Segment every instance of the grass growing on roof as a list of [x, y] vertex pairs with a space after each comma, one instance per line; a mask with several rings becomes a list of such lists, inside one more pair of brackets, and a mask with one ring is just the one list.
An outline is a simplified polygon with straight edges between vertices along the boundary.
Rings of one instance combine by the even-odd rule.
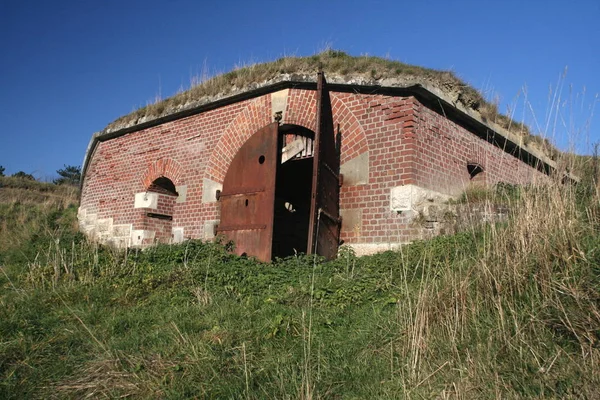
[[106, 130], [116, 130], [126, 126], [134, 125], [141, 120], [147, 121], [220, 98], [232, 93], [255, 88], [286, 74], [301, 76], [306, 75], [314, 81], [317, 72], [321, 67], [328, 76], [351, 77], [360, 77], [376, 85], [386, 79], [396, 79], [430, 84], [445, 93], [449, 94], [465, 107], [479, 112], [484, 121], [491, 121], [512, 132], [524, 137], [526, 142], [536, 142], [548, 151], [553, 149], [548, 141], [532, 134], [527, 126], [499, 112], [497, 105], [486, 100], [480, 92], [462, 80], [452, 71], [437, 70], [408, 64], [402, 62], [374, 56], [352, 56], [342, 51], [327, 50], [312, 56], [302, 57], [286, 56], [273, 61], [246, 66], [206, 79], [186, 90], [162, 101], [157, 101], [120, 118], [107, 126]]

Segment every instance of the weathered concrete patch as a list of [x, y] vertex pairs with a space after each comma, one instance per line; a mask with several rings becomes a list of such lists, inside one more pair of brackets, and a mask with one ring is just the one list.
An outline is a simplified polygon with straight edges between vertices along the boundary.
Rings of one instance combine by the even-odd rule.
[[345, 232], [351, 232], [355, 231], [359, 233], [362, 228], [362, 209], [340, 209], [340, 215], [342, 218], [342, 223], [341, 230]]
[[367, 184], [369, 180], [369, 152], [367, 151], [346, 162], [340, 166], [340, 173], [343, 174], [343, 186], [351, 186], [363, 184]]
[[409, 184], [391, 188], [390, 199], [390, 209], [393, 211], [411, 211], [409, 210], [421, 211], [428, 203], [442, 203], [452, 198], [452, 196], [444, 194], [431, 190], [425, 189], [415, 185]]
[[403, 245], [411, 243], [407, 242], [405, 243], [368, 243], [346, 244], [354, 250], [356, 256], [370, 255], [390, 250], [395, 250], [401, 247]]
[[176, 200], [176, 203], [183, 203], [186, 201], [187, 197], [187, 185], [182, 185], [180, 186], [176, 186], [176, 191], [178, 194], [178, 196]]
[[107, 233], [112, 231], [112, 227], [113, 219], [111, 218], [106, 218], [102, 219], [97, 219], [96, 225], [95, 228], [99, 233]]
[[204, 233], [203, 237], [205, 240], [209, 240], [214, 238], [215, 236], [215, 227], [219, 222], [219, 220], [209, 220], [204, 222]]
[[145, 192], [141, 192], [135, 194], [134, 208], [145, 208], [156, 209], [158, 202], [158, 194], [156, 193]]
[[131, 235], [131, 239], [130, 244], [133, 246], [142, 246], [144, 239], [149, 239], [153, 240], [155, 237], [155, 233], [154, 231], [144, 230], [132, 230]]
[[182, 227], [173, 227], [172, 230], [172, 242], [175, 243], [182, 243], [184, 240], [184, 228]]
[[222, 190], [222, 184], [214, 181], [204, 177], [203, 181], [203, 185], [202, 202], [205, 203], [217, 202], [216, 195], [216, 190]]
[[120, 224], [116, 225], [113, 225], [113, 236], [118, 237], [124, 237], [128, 238], [131, 236], [132, 224]]

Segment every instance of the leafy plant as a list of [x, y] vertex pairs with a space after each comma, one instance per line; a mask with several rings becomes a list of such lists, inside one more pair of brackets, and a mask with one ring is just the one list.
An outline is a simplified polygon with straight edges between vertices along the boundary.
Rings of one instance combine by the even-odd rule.
[[60, 177], [53, 180], [53, 184], [61, 185], [66, 184], [75, 186], [79, 184], [81, 179], [81, 167], [79, 166], [64, 165], [64, 168], [60, 169], [56, 171]]
[[18, 171], [12, 175], [13, 178], [17, 178], [19, 179], [35, 181], [35, 177], [33, 175], [26, 173], [23, 171]]

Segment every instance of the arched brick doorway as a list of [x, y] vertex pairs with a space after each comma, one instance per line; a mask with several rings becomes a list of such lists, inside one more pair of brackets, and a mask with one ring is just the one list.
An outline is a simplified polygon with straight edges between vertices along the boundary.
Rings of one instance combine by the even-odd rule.
[[237, 253], [255, 256], [264, 262], [276, 257], [283, 257], [298, 252], [316, 253], [332, 259], [337, 253], [341, 221], [339, 217], [340, 156], [341, 138], [334, 133], [331, 103], [323, 73], [319, 73], [317, 88], [316, 132], [294, 125], [279, 126], [279, 122], [274, 122], [260, 129], [245, 142], [234, 157], [226, 172], [221, 195], [221, 223], [216, 230], [235, 242]]

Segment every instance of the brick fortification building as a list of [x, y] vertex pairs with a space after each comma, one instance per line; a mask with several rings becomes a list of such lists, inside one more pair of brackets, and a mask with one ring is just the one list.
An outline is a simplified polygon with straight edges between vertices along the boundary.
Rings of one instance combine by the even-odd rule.
[[[280, 72], [239, 89], [230, 83], [194, 99], [193, 95], [159, 104], [123, 118], [92, 137], [84, 160], [79, 218], [81, 229], [89, 236], [118, 247], [144, 246], [159, 242], [180, 242], [189, 238], [210, 240], [218, 233], [236, 242], [236, 251], [266, 260], [302, 252], [317, 252], [331, 258], [342, 241], [361, 254], [384, 250], [435, 233], [435, 224], [416, 224], [417, 217], [461, 192], [470, 184], [526, 184], [549, 174], [555, 164], [540, 151], [524, 144], [522, 137], [481, 116], [479, 101], [464, 101], [465, 92], [443, 89], [449, 85], [416, 76], [388, 77], [330, 72], [324, 65], [326, 79], [315, 71], [300, 73]], [[239, 79], [242, 70], [235, 76], [228, 74], [218, 79]]]

